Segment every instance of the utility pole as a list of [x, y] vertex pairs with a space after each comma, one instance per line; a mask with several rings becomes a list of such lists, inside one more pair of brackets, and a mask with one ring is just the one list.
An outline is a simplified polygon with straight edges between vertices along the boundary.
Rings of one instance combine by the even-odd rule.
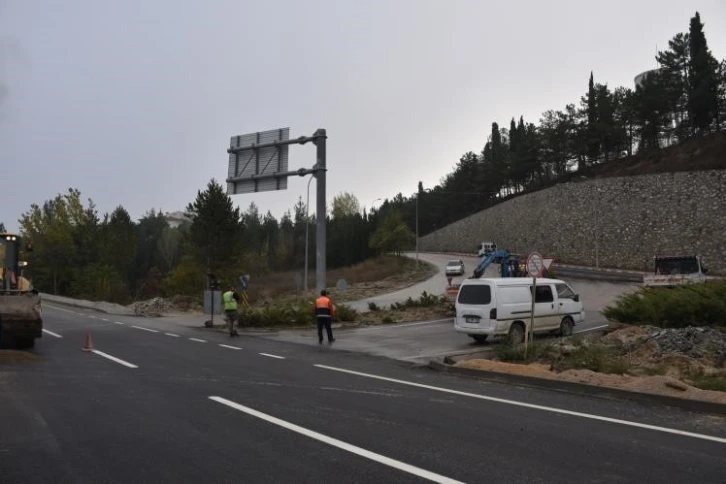
[[417, 192], [416, 199], [415, 221], [415, 225], [416, 253], [416, 263], [418, 268], [420, 264], [419, 261], [419, 200], [420, 192]]
[[316, 249], [316, 288], [318, 293], [326, 288], [326, 170], [326, 129], [319, 129], [313, 134], [314, 142], [317, 148], [315, 172], [317, 193], [317, 201], [316, 220], [317, 224]]

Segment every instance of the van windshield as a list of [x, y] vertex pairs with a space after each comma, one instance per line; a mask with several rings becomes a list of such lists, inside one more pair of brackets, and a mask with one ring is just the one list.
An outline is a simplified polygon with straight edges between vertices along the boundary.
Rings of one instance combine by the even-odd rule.
[[465, 285], [460, 288], [458, 298], [458, 302], [462, 304], [477, 305], [485, 305], [491, 303], [491, 294], [490, 285], [472, 284], [470, 285]]

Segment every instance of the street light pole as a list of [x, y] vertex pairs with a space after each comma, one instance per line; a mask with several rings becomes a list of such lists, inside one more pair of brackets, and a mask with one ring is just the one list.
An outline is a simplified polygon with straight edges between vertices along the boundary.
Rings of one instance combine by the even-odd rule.
[[416, 257], [417, 269], [419, 266], [419, 203], [420, 191], [416, 196], [416, 202], [415, 227], [416, 235], [415, 233], [416, 241]]
[[315, 175], [311, 176], [307, 185], [306, 215], [305, 249], [305, 253], [304, 284], [304, 291], [308, 291], [308, 256], [309, 252], [308, 248], [309, 238], [309, 193], [310, 183]]

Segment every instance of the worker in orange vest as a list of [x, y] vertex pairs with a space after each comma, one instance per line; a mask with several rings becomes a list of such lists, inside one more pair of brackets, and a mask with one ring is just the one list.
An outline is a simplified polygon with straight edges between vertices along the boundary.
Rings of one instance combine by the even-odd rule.
[[319, 297], [316, 299], [314, 307], [314, 312], [317, 322], [317, 328], [319, 344], [323, 344], [323, 327], [325, 327], [327, 334], [329, 345], [335, 340], [332, 333], [332, 320], [335, 316], [334, 306], [331, 300], [327, 295], [327, 290], [322, 290]]

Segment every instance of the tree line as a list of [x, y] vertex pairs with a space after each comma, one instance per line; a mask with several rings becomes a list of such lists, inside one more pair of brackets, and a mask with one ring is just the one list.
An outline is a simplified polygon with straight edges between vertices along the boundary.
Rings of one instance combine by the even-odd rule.
[[578, 103], [567, 104], [563, 109], [546, 111], [537, 124], [525, 120], [522, 116], [510, 120], [508, 127], [494, 122], [481, 152], [468, 152], [463, 155], [450, 173], [431, 189], [425, 189], [421, 183], [410, 197], [400, 193], [380, 206], [380, 211], [399, 210], [412, 230], [416, 224], [416, 206], [418, 201], [420, 235], [424, 235], [499, 202], [511, 195], [549, 185], [577, 170], [583, 170], [630, 156], [636, 153], [654, 150], [720, 131], [726, 126], [726, 61], [718, 62], [709, 49], [700, 16], [697, 11], [691, 19], [688, 32], [678, 33], [669, 41], [668, 48], [657, 53], [658, 68], [643, 74], [634, 89], [623, 87], [612, 88], [598, 81], [591, 72], [587, 88]]
[[[236, 284], [242, 274], [258, 275], [278, 271], [300, 270], [304, 267], [306, 226], [309, 228], [308, 253], [310, 267], [315, 268], [315, 216], [309, 214], [301, 200], [278, 221], [269, 211], [263, 216], [253, 201], [245, 212], [238, 209], [219, 183], [212, 179], [186, 208], [187, 221], [172, 227], [161, 210], [151, 210], [136, 222], [122, 205], [101, 217], [93, 201], [89, 198], [85, 203], [78, 189], [73, 188], [41, 204], [34, 204], [20, 217], [21, 235], [34, 246], [26, 270], [35, 287], [44, 292], [80, 298], [125, 303], [135, 300], [180, 294], [200, 297], [207, 284], [207, 275], [213, 273], [220, 282]], [[413, 235], [396, 212], [379, 224], [379, 216], [361, 211], [357, 198], [349, 193], [341, 193], [333, 198], [331, 211], [327, 216], [327, 263], [330, 268], [353, 265], [382, 252], [401, 252], [403, 245], [410, 245]]]
[[[537, 124], [513, 117], [506, 128], [495, 122], [480, 153], [467, 152], [437, 186], [425, 190], [421, 182], [413, 196], [395, 195], [370, 212], [362, 210], [354, 194], [342, 193], [334, 197], [327, 218], [327, 261], [330, 268], [349, 266], [383, 252], [397, 253], [414, 247], [416, 224], [421, 236], [519, 193], [550, 184], [573, 172], [618, 160], [637, 152], [653, 150], [723, 130], [726, 119], [726, 61], [717, 62], [708, 47], [699, 13], [692, 16], [688, 32], [676, 34], [656, 58], [661, 68], [646, 73], [634, 89], [598, 83], [591, 72], [587, 88], [577, 104], [567, 104], [563, 110], [547, 110]], [[310, 215], [302, 199], [278, 221], [269, 211], [263, 215], [253, 202], [242, 212], [214, 179], [185, 207], [190, 221], [172, 228], [161, 211], [151, 210], [136, 222], [122, 206], [100, 217], [92, 200], [83, 201], [80, 191], [73, 188], [40, 205], [35, 204], [20, 217], [21, 233], [34, 244], [28, 272], [39, 290], [68, 296], [124, 302], [164, 295], [185, 294], [199, 296], [205, 287], [207, 273], [214, 273], [220, 281], [235, 282], [240, 275], [302, 270], [305, 257], [305, 232], [309, 227], [308, 256], [310, 269], [315, 267], [315, 215]]]

